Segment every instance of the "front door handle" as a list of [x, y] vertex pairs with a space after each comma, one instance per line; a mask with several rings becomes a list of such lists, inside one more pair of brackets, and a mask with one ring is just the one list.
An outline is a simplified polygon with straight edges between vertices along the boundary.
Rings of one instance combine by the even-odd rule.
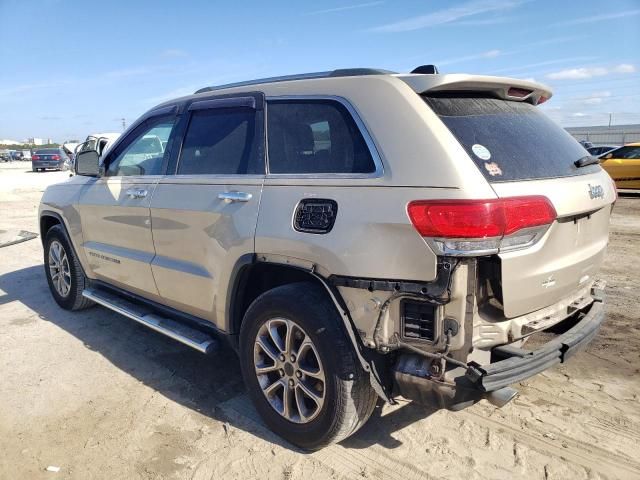
[[139, 199], [144, 198], [147, 196], [148, 192], [147, 190], [138, 188], [134, 188], [126, 191], [126, 195], [131, 198], [135, 199]]
[[251, 193], [232, 191], [227, 192], [219, 193], [218, 198], [222, 200], [226, 203], [237, 202], [248, 202], [252, 197]]

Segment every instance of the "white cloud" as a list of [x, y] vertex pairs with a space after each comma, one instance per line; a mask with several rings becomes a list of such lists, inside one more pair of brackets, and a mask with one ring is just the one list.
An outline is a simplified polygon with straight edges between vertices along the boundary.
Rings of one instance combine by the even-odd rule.
[[317, 15], [338, 12], [348, 10], [363, 8], [371, 7], [379, 5], [384, 3], [384, 1], [374, 1], [365, 3], [350, 5], [326, 9], [314, 11], [306, 13], [305, 15]]
[[372, 28], [370, 31], [379, 32], [404, 32], [417, 30], [439, 25], [451, 23], [461, 19], [485, 13], [500, 11], [510, 9], [518, 6], [525, 2], [523, 0], [475, 0], [453, 7], [440, 10]]
[[494, 58], [503, 55], [501, 51], [497, 49], [493, 49], [481, 53], [453, 58], [448, 59], [436, 62], [436, 65], [440, 66], [445, 65], [449, 65], [459, 63], [486, 58]]
[[597, 91], [584, 96], [576, 97], [575, 98], [585, 105], [598, 105], [602, 104], [604, 100], [612, 95], [610, 91]]
[[571, 20], [560, 22], [553, 24], [553, 26], [563, 26], [585, 24], [599, 22], [601, 21], [628, 17], [638, 15], [640, 14], [640, 9], [634, 9], [636, 10], [631, 10], [606, 14], [596, 15], [587, 17], [583, 17]]
[[503, 24], [508, 23], [515, 19], [512, 17], [488, 17], [490, 18], [474, 19], [456, 21], [450, 24], [452, 26], [483, 26]]
[[185, 51], [181, 49], [175, 48], [170, 48], [161, 52], [161, 56], [167, 58], [172, 58], [187, 57], [189, 54]]
[[609, 75], [613, 73], [631, 73], [636, 71], [635, 66], [628, 64], [621, 64], [611, 68], [603, 67], [584, 67], [567, 69], [547, 74], [546, 77], [553, 80], [577, 80]]
[[589, 116], [589, 114], [581, 112], [575, 112], [571, 114], [572, 117], [576, 117], [578, 118], [585, 117]]
[[572, 57], [550, 60], [539, 62], [527, 64], [523, 65], [492, 70], [492, 74], [510, 72], [508, 73], [516, 72], [529, 71], [538, 67], [540, 67], [558, 64], [564, 64], [576, 62], [581, 61], [586, 61], [595, 59], [597, 57], [585, 56], [581, 56], [577, 57]]
[[617, 66], [612, 70], [616, 73], [632, 73], [636, 71], [636, 69], [634, 65], [628, 64], [621, 64]]

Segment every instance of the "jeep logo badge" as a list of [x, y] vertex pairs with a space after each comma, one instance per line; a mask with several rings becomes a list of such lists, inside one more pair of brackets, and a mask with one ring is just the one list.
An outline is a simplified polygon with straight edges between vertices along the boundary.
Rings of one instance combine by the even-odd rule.
[[600, 185], [594, 185], [588, 184], [589, 190], [589, 195], [591, 199], [602, 198], [604, 198], [604, 190], [602, 186]]

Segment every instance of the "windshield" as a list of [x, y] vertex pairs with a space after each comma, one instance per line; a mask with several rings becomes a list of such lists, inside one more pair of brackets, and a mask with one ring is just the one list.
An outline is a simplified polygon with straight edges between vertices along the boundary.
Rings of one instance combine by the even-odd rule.
[[454, 94], [422, 96], [426, 102], [440, 118], [453, 134], [471, 157], [488, 181], [495, 182], [552, 178], [592, 173], [601, 170], [597, 164], [579, 168], [575, 166], [574, 162], [590, 154], [572, 137], [537, 108], [529, 103], [509, 101], [475, 95]]

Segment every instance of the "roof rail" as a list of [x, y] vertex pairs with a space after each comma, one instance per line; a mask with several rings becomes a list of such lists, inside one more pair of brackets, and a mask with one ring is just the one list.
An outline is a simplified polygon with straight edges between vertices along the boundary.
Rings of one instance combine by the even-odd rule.
[[248, 86], [267, 83], [272, 83], [288, 81], [337, 77], [374, 75], [383, 75], [397, 73], [389, 70], [366, 68], [351, 68], [347, 69], [338, 69], [331, 71], [316, 72], [310, 73], [289, 75], [265, 78], [226, 84], [217, 86], [205, 87], [198, 90], [194, 93], [196, 94], [230, 88]]

